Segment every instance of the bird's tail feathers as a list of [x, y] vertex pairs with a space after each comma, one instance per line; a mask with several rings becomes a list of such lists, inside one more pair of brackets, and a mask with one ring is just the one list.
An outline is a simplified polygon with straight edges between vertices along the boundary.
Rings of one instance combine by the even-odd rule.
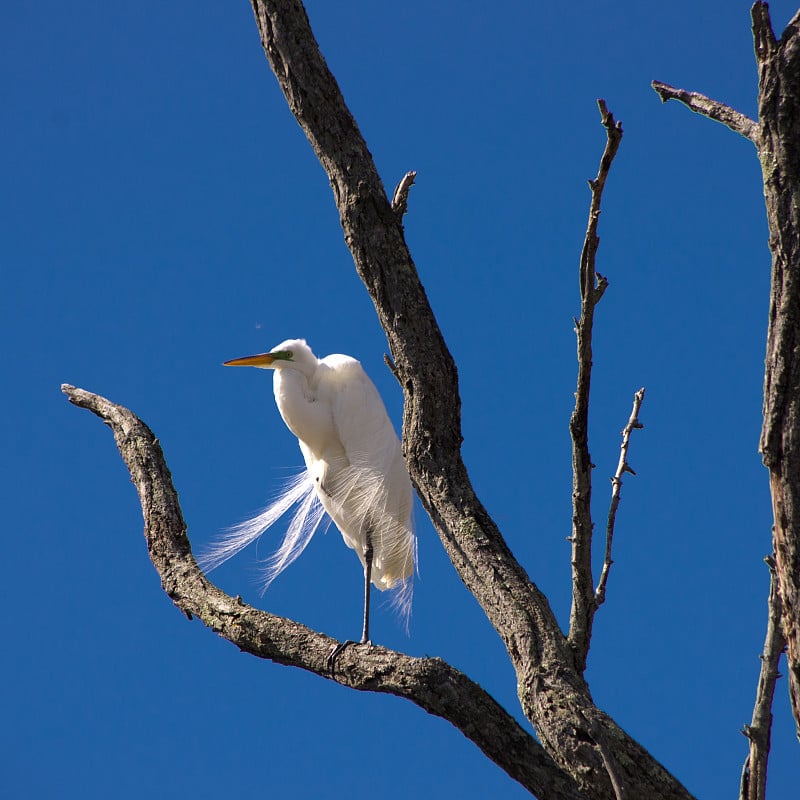
[[388, 604], [392, 611], [397, 614], [402, 624], [406, 635], [410, 635], [410, 622], [411, 616], [414, 585], [414, 575], [413, 573], [406, 578], [396, 582], [388, 594]]
[[279, 547], [274, 553], [265, 560], [261, 593], [265, 592], [271, 583], [280, 573], [300, 556], [319, 526], [323, 518], [325, 511], [314, 490], [313, 484], [307, 472], [303, 471], [301, 484], [306, 484], [299, 506], [295, 512]]
[[276, 499], [255, 517], [232, 526], [222, 533], [218, 540], [209, 545], [197, 558], [198, 563], [205, 572], [213, 570], [255, 541], [294, 505], [300, 504], [292, 519], [282, 542], [277, 551], [267, 559], [262, 591], [265, 591], [274, 578], [300, 555], [321, 521], [324, 511], [314, 492], [313, 485], [307, 472], [304, 470], [291, 478]]

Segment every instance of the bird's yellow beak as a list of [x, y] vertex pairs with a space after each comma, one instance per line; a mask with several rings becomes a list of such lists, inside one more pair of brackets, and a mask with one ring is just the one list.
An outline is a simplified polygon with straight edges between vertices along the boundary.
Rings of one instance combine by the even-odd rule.
[[274, 351], [272, 352], [253, 355], [230, 360], [223, 363], [224, 366], [248, 366], [262, 368], [270, 368], [276, 360], [291, 361], [293, 355], [291, 351]]
[[229, 360], [223, 363], [224, 366], [247, 366], [267, 368], [271, 366], [275, 359], [274, 355], [270, 353], [263, 353]]

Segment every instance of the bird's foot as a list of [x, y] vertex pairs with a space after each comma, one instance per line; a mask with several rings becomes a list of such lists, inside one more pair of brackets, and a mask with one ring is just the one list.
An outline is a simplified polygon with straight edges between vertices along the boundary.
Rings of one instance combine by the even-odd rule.
[[372, 646], [372, 642], [368, 639], [358, 642], [351, 640], [347, 640], [336, 645], [331, 651], [327, 659], [327, 664], [328, 670], [332, 675], [335, 670], [335, 662], [338, 657], [347, 647], [352, 645], [356, 646], [361, 645]]

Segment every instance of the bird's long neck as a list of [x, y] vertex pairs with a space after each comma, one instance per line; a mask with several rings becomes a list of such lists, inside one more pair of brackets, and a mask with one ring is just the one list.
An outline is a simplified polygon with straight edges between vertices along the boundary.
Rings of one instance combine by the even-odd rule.
[[318, 387], [313, 380], [313, 374], [310, 381], [305, 371], [285, 368], [274, 373], [274, 395], [280, 413], [286, 425], [299, 439], [307, 444], [315, 453], [320, 454], [328, 450], [333, 434], [333, 421], [325, 403], [318, 401]]

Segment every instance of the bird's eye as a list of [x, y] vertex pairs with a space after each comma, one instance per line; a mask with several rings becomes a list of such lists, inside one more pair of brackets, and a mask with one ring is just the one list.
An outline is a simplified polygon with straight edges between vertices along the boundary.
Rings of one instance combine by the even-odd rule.
[[286, 355], [287, 359], [292, 359], [293, 357], [293, 351], [289, 350], [287, 352], [286, 350]]

